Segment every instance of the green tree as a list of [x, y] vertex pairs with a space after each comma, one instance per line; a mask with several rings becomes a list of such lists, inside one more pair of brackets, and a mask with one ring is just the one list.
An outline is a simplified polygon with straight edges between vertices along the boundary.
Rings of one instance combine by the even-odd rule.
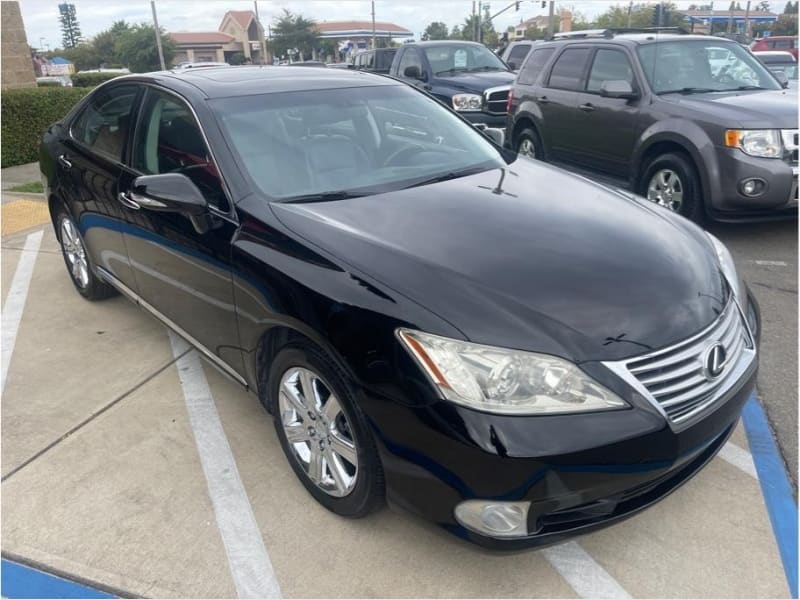
[[795, 14], [783, 14], [779, 16], [772, 28], [772, 35], [783, 36], [797, 35], [798, 27], [798, 16], [796, 12]]
[[790, 1], [785, 4], [783, 13], [790, 15], [798, 13], [798, 6], [800, 5], [800, 1], [794, 3]]
[[[128, 67], [133, 72], [144, 72], [161, 70], [157, 46], [155, 40], [155, 31], [153, 26], [145, 22], [129, 27], [120, 33], [115, 44], [115, 53], [121, 63]], [[171, 64], [175, 51], [175, 45], [171, 38], [164, 34], [163, 28], [160, 33], [165, 64]]]
[[70, 3], [61, 3], [59, 6], [59, 20], [62, 32], [62, 43], [65, 48], [74, 48], [81, 42], [81, 33], [78, 21], [76, 15], [75, 5]]
[[83, 42], [72, 48], [58, 48], [47, 53], [46, 56], [51, 59], [57, 56], [63, 57], [73, 63], [76, 71], [90, 69], [96, 69], [99, 65], [99, 60], [93, 46], [89, 43]]
[[242, 65], [245, 61], [245, 55], [241, 52], [237, 51], [230, 55], [227, 61], [230, 65]]
[[758, 12], [770, 12], [770, 4], [768, 0], [763, 0], [758, 3], [758, 5], [755, 10]]
[[274, 21], [271, 30], [273, 35], [270, 44], [274, 56], [287, 56], [290, 49], [299, 49], [301, 60], [312, 57], [312, 50], [318, 46], [319, 33], [315, 26], [315, 22], [298, 14], [294, 14], [287, 9], [283, 9], [283, 14]]
[[435, 40], [442, 40], [447, 39], [449, 34], [447, 25], [442, 22], [432, 22], [425, 29], [421, 37], [422, 41]]

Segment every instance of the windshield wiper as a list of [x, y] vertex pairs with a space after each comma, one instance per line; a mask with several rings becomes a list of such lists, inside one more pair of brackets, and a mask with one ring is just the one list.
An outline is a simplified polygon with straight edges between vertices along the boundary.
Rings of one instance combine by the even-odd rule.
[[468, 72], [487, 71], [498, 71], [505, 70], [498, 67], [488, 66], [482, 66], [480, 67], [476, 67], [471, 69], [467, 69]]
[[445, 70], [434, 73], [436, 74], [434, 75], [451, 74], [458, 72], [466, 72], [470, 70], [465, 67], [450, 67], [452, 68]]
[[677, 93], [684, 94], [684, 95], [706, 93], [725, 91], [711, 88], [701, 87], [685, 87], [677, 89], [671, 90], [667, 90], [658, 92], [658, 95]]
[[331, 191], [319, 193], [294, 196], [281, 200], [281, 202], [286, 203], [320, 202], [341, 200], [362, 197], [368, 195], [367, 193], [362, 193], [347, 191]]
[[743, 85], [732, 89], [724, 90], [722, 91], [736, 91], [757, 90], [764, 90], [769, 89], [764, 87], [755, 85]]
[[468, 168], [456, 171], [452, 171], [441, 174], [415, 182], [403, 189], [405, 189], [428, 185], [454, 179], [471, 175], [488, 170], [485, 166]]

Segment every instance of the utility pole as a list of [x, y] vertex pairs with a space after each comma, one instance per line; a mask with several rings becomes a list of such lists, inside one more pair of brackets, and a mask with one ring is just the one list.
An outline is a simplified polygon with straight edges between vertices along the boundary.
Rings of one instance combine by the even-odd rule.
[[553, 38], [554, 32], [554, 1], [550, 0], [549, 5], [548, 27], [547, 32], [547, 39]]
[[472, 35], [472, 41], [476, 41], [477, 37], [477, 31], [475, 19], [476, 9], [476, 4], [475, 0], [473, 0], [472, 3], [472, 30], [473, 28]]
[[266, 58], [266, 45], [265, 40], [263, 34], [263, 28], [260, 22], [258, 8], [258, 4], [257, 0], [254, 0], [254, 5], [256, 20], [257, 28], [257, 32], [261, 31], [262, 32], [259, 36], [260, 47], [261, 51], [261, 57], [260, 64], [265, 64]]
[[633, 1], [631, 0], [629, 3], [627, 14], [627, 28], [631, 28], [632, 10], [633, 5]]
[[482, 2], [479, 0], [478, 5], [477, 16], [476, 27], [477, 33], [477, 37], [476, 41], [480, 43], [482, 42], [482, 31], [481, 20], [482, 6]]
[[155, 0], [151, 0], [151, 5], [154, 25], [156, 41], [158, 52], [161, 70], [166, 70], [166, 67], [164, 58], [161, 38], [159, 25], [158, 25], [156, 9], [155, 4]]
[[744, 34], [749, 38], [751, 34], [750, 27], [750, 10], [751, 4], [750, 0], [747, 1], [746, 11], [744, 27]]
[[375, 5], [374, 0], [372, 0], [371, 5], [372, 27], [372, 49], [376, 49], [376, 44], [375, 21]]

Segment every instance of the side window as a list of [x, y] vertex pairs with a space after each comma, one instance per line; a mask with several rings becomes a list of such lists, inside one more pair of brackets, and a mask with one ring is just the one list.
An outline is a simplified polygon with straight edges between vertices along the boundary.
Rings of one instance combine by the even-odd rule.
[[149, 90], [134, 142], [132, 167], [145, 174], [181, 173], [190, 178], [200, 190], [210, 204], [224, 211], [228, 210], [228, 204], [219, 174], [211, 158], [201, 131], [189, 107], [177, 97], [154, 90]]
[[605, 81], [622, 80], [626, 81], [634, 88], [634, 77], [631, 65], [627, 57], [623, 51], [617, 50], [600, 49], [596, 53], [590, 73], [587, 88], [587, 92], [599, 93], [603, 82]]
[[366, 67], [369, 69], [373, 69], [374, 67], [375, 56], [375, 52], [373, 51], [366, 55], [367, 62]]
[[519, 69], [522, 65], [525, 58], [530, 50], [531, 46], [530, 44], [519, 44], [512, 48], [506, 60], [507, 64], [513, 69]]
[[421, 56], [416, 48], [407, 48], [401, 58], [399, 65], [399, 76], [405, 77], [405, 72], [408, 67], [416, 66], [421, 74], [423, 71]]
[[776, 40], [775, 43], [774, 48], [779, 49], [789, 49], [793, 47], [792, 40], [788, 39], [784, 39], [782, 40]]
[[135, 98], [139, 90], [137, 86], [125, 85], [103, 89], [94, 95], [71, 126], [71, 136], [77, 141], [87, 146], [93, 151], [115, 161], [121, 160], [128, 134], [131, 128], [131, 114]]
[[517, 80], [519, 84], [526, 85], [533, 85], [539, 74], [545, 66], [556, 49], [551, 47], [534, 50], [524, 64]]
[[549, 80], [548, 87], [567, 90], [579, 90], [581, 87], [581, 80], [590, 50], [587, 48], [568, 48], [558, 57], [551, 71]]

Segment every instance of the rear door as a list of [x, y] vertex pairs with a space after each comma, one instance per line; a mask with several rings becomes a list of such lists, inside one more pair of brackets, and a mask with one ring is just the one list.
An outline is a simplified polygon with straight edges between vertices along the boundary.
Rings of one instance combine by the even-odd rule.
[[548, 158], [562, 161], [569, 160], [574, 154], [579, 143], [575, 133], [575, 123], [579, 120], [577, 105], [577, 94], [583, 88], [591, 52], [590, 47], [581, 45], [570, 45], [563, 50], [554, 61], [543, 86], [536, 89], [534, 99], [541, 112], [541, 136]]
[[118, 183], [123, 167], [129, 135], [135, 118], [137, 101], [142, 90], [141, 85], [128, 83], [106, 86], [95, 92], [71, 124], [69, 134], [64, 141], [64, 151], [58, 158], [59, 178], [62, 182], [66, 198], [85, 243], [92, 262], [134, 292], [136, 287], [123, 237], [126, 221], [123, 208], [118, 199]]
[[636, 140], [637, 124], [641, 101], [604, 97], [600, 94], [603, 81], [626, 80], [635, 91], [643, 89], [635, 76], [630, 58], [622, 46], [602, 46], [594, 51], [588, 76], [583, 90], [576, 94], [577, 104], [576, 120], [571, 135], [574, 145], [569, 160], [581, 166], [609, 174], [616, 177], [627, 177], [629, 173], [629, 163]]
[[146, 307], [196, 345], [231, 375], [243, 371], [232, 288], [231, 263], [231, 243], [238, 227], [227, 190], [194, 112], [185, 100], [161, 88], [150, 87], [147, 91], [134, 136], [131, 158], [121, 177], [120, 190], [129, 200], [136, 176], [175, 173], [185, 174], [198, 188], [208, 203], [208, 212], [200, 222], [206, 226], [199, 231], [191, 219], [179, 213], [155, 212], [143, 207], [130, 206], [125, 210], [128, 223], [125, 238], [140, 297]]

